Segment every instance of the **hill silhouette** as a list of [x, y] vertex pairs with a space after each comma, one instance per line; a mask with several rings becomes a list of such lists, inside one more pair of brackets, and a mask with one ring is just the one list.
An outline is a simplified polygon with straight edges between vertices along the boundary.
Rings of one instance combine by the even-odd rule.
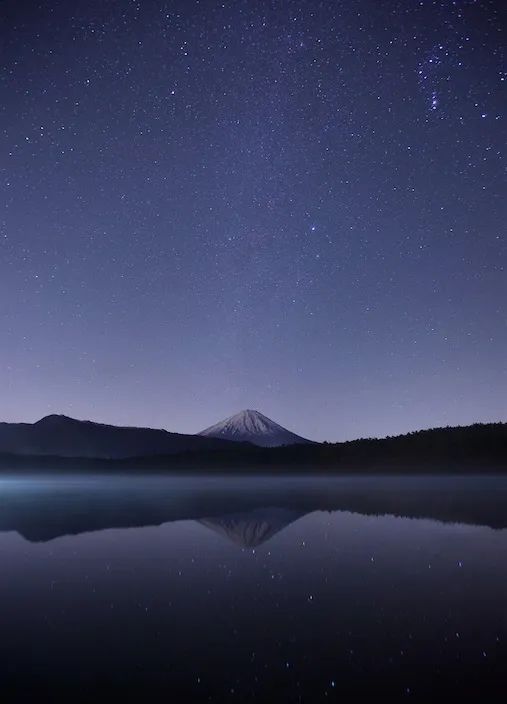
[[64, 415], [49, 415], [34, 423], [0, 423], [0, 452], [18, 455], [51, 455], [63, 457], [104, 458], [117, 459], [135, 456], [169, 454], [191, 451], [209, 451], [226, 448], [230, 444], [227, 440], [175, 433], [160, 429], [116, 426], [71, 418]]
[[[424, 471], [433, 473], [486, 471], [507, 472], [507, 423], [492, 423], [458, 427], [436, 428], [383, 439], [363, 439], [340, 443], [325, 443], [297, 444], [278, 447], [260, 447], [245, 443], [230, 442], [197, 436], [183, 436], [182, 451], [157, 451], [158, 446], [149, 446], [149, 452], [140, 452], [139, 456], [115, 457], [69, 456], [61, 456], [6, 452], [0, 453], [0, 468], [7, 470], [25, 469], [46, 471], [50, 469], [76, 471], [167, 471], [222, 472], [264, 471], [270, 473], [310, 472], [335, 473], [386, 472], [409, 473]], [[186, 439], [193, 438], [205, 444], [201, 448]]]

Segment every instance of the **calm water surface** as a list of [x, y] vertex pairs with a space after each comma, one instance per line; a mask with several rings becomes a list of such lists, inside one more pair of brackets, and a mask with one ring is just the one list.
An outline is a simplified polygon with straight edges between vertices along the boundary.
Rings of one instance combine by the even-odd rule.
[[114, 695], [124, 701], [239, 702], [308, 702], [347, 701], [423, 701], [446, 700], [504, 701], [507, 631], [507, 480], [503, 478], [297, 478], [23, 477], [0, 477], [0, 701], [110, 701]]

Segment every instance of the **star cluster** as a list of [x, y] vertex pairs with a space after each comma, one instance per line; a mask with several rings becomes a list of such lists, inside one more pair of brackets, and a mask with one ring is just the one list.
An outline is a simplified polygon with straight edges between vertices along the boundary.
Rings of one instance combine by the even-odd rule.
[[305, 436], [332, 440], [400, 432], [420, 427], [504, 418], [507, 335], [503, 302], [507, 293], [505, 230], [505, 19], [500, 2], [463, 0], [320, 2], [314, 0], [87, 2], [4, 2], [2, 7], [0, 174], [0, 287], [2, 420], [33, 420], [51, 411], [112, 422], [146, 424], [192, 433], [241, 408], [254, 406]]

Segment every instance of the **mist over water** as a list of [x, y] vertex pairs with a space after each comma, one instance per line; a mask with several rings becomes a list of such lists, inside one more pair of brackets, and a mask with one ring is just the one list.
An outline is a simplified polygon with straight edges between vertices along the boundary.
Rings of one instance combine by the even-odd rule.
[[0, 692], [6, 701], [27, 701], [30, 692], [37, 691], [42, 700], [92, 701], [115, 695], [161, 701], [174, 697], [187, 701], [337, 701], [344, 695], [387, 697], [389, 701], [427, 699], [436, 691], [449, 697], [487, 696], [489, 701], [500, 701], [507, 637], [507, 480], [500, 477], [323, 478], [305, 477], [58, 477], [5, 477], [0, 480], [0, 607], [2, 679]]

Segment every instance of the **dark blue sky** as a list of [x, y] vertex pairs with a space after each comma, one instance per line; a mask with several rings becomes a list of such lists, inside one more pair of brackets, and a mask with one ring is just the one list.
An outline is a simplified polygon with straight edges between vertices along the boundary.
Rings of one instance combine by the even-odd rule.
[[422, 427], [507, 419], [507, 398], [505, 110], [506, 101], [505, 18], [501, 1], [278, 0], [139, 2], [92, 0], [34, 2], [3, 0], [1, 20], [0, 118], [0, 407], [2, 420], [34, 420], [52, 411], [113, 423], [150, 425], [191, 433], [243, 408], [256, 408], [304, 436], [331, 440], [398, 433]]

